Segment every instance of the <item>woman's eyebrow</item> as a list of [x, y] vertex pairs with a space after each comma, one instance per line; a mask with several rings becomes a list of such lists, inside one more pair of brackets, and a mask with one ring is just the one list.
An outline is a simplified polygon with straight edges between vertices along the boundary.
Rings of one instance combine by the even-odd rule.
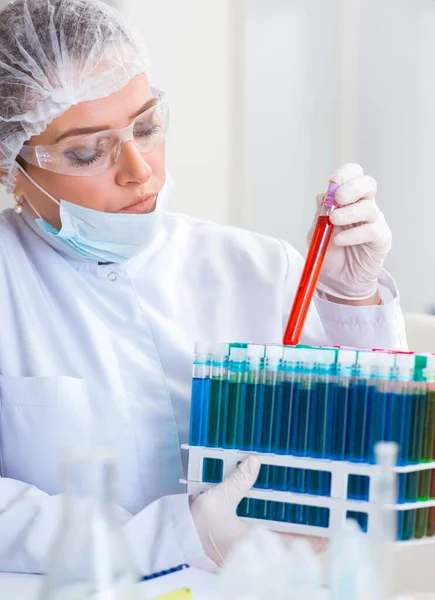
[[154, 97], [151, 97], [141, 108], [131, 115], [128, 117], [132, 120], [139, 115], [153, 106], [157, 104], [158, 99]]
[[[111, 125], [105, 124], [91, 127], [85, 127], [69, 129], [61, 134], [55, 139], [53, 143], [58, 143], [62, 140], [68, 137], [100, 132], [111, 128]], [[132, 120], [140, 114], [147, 110], [153, 106], [157, 103], [157, 99], [153, 97], [146, 102], [143, 106], [139, 108], [136, 112], [129, 116], [129, 119]]]

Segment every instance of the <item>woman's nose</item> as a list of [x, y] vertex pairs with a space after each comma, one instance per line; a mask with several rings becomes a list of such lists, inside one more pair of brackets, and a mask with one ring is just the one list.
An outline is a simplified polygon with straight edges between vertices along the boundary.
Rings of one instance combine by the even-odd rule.
[[146, 154], [140, 152], [132, 141], [128, 141], [123, 144], [118, 152], [119, 159], [118, 157], [119, 168], [117, 178], [117, 182], [121, 185], [139, 184], [146, 183], [150, 178], [152, 174], [152, 170], [146, 159]]

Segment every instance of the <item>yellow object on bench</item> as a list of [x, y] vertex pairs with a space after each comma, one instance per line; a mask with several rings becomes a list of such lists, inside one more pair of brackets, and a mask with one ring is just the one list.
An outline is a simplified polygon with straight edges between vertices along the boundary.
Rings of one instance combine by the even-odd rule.
[[192, 593], [191, 589], [187, 588], [182, 588], [172, 592], [158, 596], [153, 600], [192, 600]]

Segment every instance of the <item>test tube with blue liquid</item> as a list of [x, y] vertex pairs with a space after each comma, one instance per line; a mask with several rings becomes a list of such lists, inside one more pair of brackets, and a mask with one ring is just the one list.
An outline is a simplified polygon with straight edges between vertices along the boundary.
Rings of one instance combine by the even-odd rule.
[[349, 408], [350, 403], [355, 402], [355, 378], [357, 358], [357, 351], [339, 349], [337, 359], [337, 390], [334, 401], [333, 412], [333, 426], [331, 430], [332, 437], [331, 458], [334, 460], [346, 460], [346, 432], [349, 426], [348, 420]]
[[280, 438], [281, 440], [278, 452], [287, 455], [296, 455], [296, 443], [299, 430], [299, 396], [301, 381], [300, 350], [293, 347], [284, 347], [283, 354], [283, 381], [282, 385], [283, 391], [283, 418]]
[[265, 352], [265, 346], [261, 345], [248, 345], [247, 350], [247, 378], [245, 398], [245, 412], [243, 442], [241, 448], [242, 450], [253, 451], [257, 451], [261, 443], [262, 429], [262, 425], [264, 413], [264, 387], [263, 382], [264, 374]]
[[223, 447], [225, 425], [227, 417], [228, 375], [228, 365], [229, 343], [216, 343], [211, 345], [210, 376], [211, 383], [209, 417], [206, 445], [210, 447]]
[[[367, 411], [368, 401], [372, 391], [372, 385], [370, 385], [370, 378], [372, 374], [372, 353], [359, 351], [357, 357], [357, 362], [355, 376], [351, 383], [351, 392], [348, 397], [347, 410], [347, 422], [345, 446], [345, 460], [356, 462], [363, 462], [364, 456], [365, 439], [367, 428]], [[348, 487], [348, 497], [356, 499], [360, 499], [364, 492], [362, 481], [360, 477], [350, 477]]]
[[[261, 441], [263, 410], [263, 399], [264, 391], [263, 378], [265, 349], [264, 345], [248, 344], [246, 352], [247, 363], [246, 370], [245, 412], [243, 420], [243, 437], [240, 449], [247, 451], [256, 451]], [[245, 505], [246, 516], [257, 517], [257, 507], [264, 506], [264, 501], [246, 498]], [[264, 479], [264, 465], [255, 487], [261, 487]]]
[[192, 387], [190, 421], [190, 444], [194, 446], [203, 446], [206, 442], [206, 434], [208, 422], [210, 391], [210, 345], [202, 342], [196, 342], [195, 347]]
[[299, 390], [297, 408], [297, 413], [298, 428], [294, 431], [295, 438], [292, 442], [293, 449], [292, 454], [305, 457], [309, 456], [310, 430], [310, 424], [311, 406], [313, 402], [313, 397], [315, 393], [315, 384], [313, 380], [313, 369], [314, 363], [312, 350], [306, 349], [300, 349], [296, 369], [296, 374], [299, 385]]
[[[309, 457], [325, 459], [330, 457], [333, 431], [333, 412], [337, 386], [336, 375], [336, 352], [329, 350], [323, 349], [312, 352], [314, 362], [312, 371], [313, 375], [315, 393], [311, 396], [310, 409], [310, 432], [308, 446]], [[309, 470], [306, 477], [307, 481], [307, 493], [324, 496], [329, 494], [330, 486], [330, 472]], [[310, 515], [309, 523], [315, 526], [327, 526], [325, 513], [323, 509], [307, 507], [306, 511]]]
[[263, 381], [264, 383], [264, 404], [262, 424], [262, 432], [259, 450], [263, 452], [274, 452], [277, 445], [277, 440], [280, 430], [278, 426], [281, 422], [282, 404], [282, 386], [283, 374], [282, 367], [283, 347], [268, 345], [265, 349], [265, 364]]
[[[313, 409], [316, 405], [316, 388], [313, 374], [314, 364], [313, 349], [299, 349], [300, 354], [297, 366], [297, 373], [300, 384], [298, 398], [298, 428], [296, 432], [296, 437], [294, 445], [295, 450], [294, 454], [305, 457], [310, 457], [310, 420], [313, 416]], [[297, 469], [295, 472], [296, 483], [295, 488], [301, 491], [301, 493], [309, 493], [309, 479], [307, 469]], [[313, 508], [306, 506], [296, 506], [295, 513], [295, 522], [303, 524], [310, 522], [313, 514]]]
[[333, 425], [333, 411], [335, 403], [336, 390], [337, 386], [336, 367], [336, 352], [328, 350], [315, 350], [312, 352], [314, 361], [313, 368], [313, 373], [315, 392], [312, 396], [310, 404], [310, 432], [308, 446], [309, 455], [314, 458], [329, 458], [331, 453], [331, 448]]
[[395, 397], [394, 390], [394, 386], [395, 358], [393, 354], [381, 353], [373, 353], [372, 358], [373, 362], [372, 375], [375, 379], [373, 382], [369, 382], [370, 392], [368, 395], [366, 443], [364, 451], [365, 461], [375, 463], [375, 455], [374, 451], [376, 443], [382, 441], [391, 441], [388, 432], [390, 426], [392, 411], [392, 403]]
[[[283, 350], [282, 413], [282, 419], [279, 448], [277, 452], [287, 455], [296, 455], [298, 451], [300, 428], [300, 395], [304, 366], [302, 361], [307, 355], [308, 350], [299, 348], [286, 346]], [[288, 491], [302, 493], [303, 476], [300, 469], [290, 468], [285, 470], [280, 484]], [[282, 504], [279, 510], [281, 519], [288, 522], [295, 522], [302, 519], [301, 514], [301, 507], [291, 504]]]
[[[296, 367], [299, 351], [296, 347], [283, 347], [282, 372], [282, 404], [281, 421], [279, 424], [279, 433], [277, 436], [277, 443], [273, 451], [279, 454], [287, 455], [291, 454], [291, 439], [295, 437], [298, 427], [298, 397], [300, 384], [296, 379]], [[278, 475], [275, 481], [275, 488], [281, 491], [295, 491], [296, 485], [296, 475], [297, 469], [293, 468], [281, 468], [277, 474]], [[293, 522], [295, 517], [295, 505], [287, 503], [281, 503], [276, 511], [276, 519], [282, 521]]]
[[367, 428], [367, 409], [372, 396], [374, 395], [374, 386], [371, 380], [373, 368], [372, 369], [373, 354], [368, 352], [358, 352], [357, 375], [355, 391], [349, 400], [348, 411], [348, 424], [346, 446], [346, 450], [347, 460], [358, 462], [363, 462], [364, 458], [365, 439]]
[[[392, 431], [388, 437], [399, 444], [399, 455], [398, 464], [407, 465], [418, 461], [420, 457], [415, 458], [417, 448], [421, 450], [422, 436], [422, 430], [419, 426], [421, 419], [421, 383], [415, 381], [415, 356], [407, 354], [395, 354], [395, 372], [397, 380], [395, 384], [395, 393], [393, 397], [391, 413], [392, 417]], [[417, 500], [419, 481], [419, 473], [404, 473], [399, 476], [399, 502], [412, 502]], [[409, 540], [415, 537], [417, 523], [415, 510], [398, 511], [398, 526], [399, 540]]]
[[[267, 345], [265, 348], [265, 359], [263, 375], [263, 388], [262, 392], [263, 408], [263, 414], [261, 422], [261, 435], [260, 444], [257, 450], [261, 452], [271, 453], [274, 452], [275, 440], [276, 434], [279, 430], [278, 425], [280, 424], [282, 405], [282, 365], [283, 347], [278, 345]], [[274, 485], [274, 475], [277, 467], [269, 466], [263, 466], [261, 484], [266, 489], [272, 489]], [[274, 520], [276, 503], [265, 504], [259, 507], [260, 511], [259, 518]]]
[[396, 441], [399, 447], [399, 451], [398, 464], [403, 465], [409, 464], [411, 455], [412, 441], [412, 429], [413, 415], [415, 408], [415, 404], [413, 394], [413, 388], [414, 368], [415, 360], [414, 355], [408, 354], [395, 354], [395, 374], [394, 391], [389, 408], [389, 418], [386, 437], [386, 441]]

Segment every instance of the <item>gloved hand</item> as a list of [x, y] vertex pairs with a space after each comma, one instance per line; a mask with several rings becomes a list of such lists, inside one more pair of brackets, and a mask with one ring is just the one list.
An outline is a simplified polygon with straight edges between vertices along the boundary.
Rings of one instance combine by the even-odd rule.
[[[317, 289], [331, 296], [346, 300], [364, 300], [373, 297], [378, 289], [378, 277], [385, 259], [392, 245], [392, 235], [383, 215], [378, 206], [375, 198], [377, 186], [375, 180], [369, 176], [364, 176], [362, 168], [356, 164], [348, 164], [339, 168], [331, 177], [330, 182], [340, 184], [340, 188], [335, 193], [335, 199], [339, 206], [330, 214], [330, 221], [335, 227], [319, 278]], [[311, 229], [308, 235], [308, 244], [311, 240], [314, 226], [325, 194], [319, 194], [317, 198], [318, 209]]]
[[[249, 526], [237, 516], [236, 511], [238, 505], [255, 483], [260, 470], [261, 464], [257, 456], [251, 455], [240, 464], [238, 468], [221, 483], [211, 488], [194, 499], [191, 506], [191, 514], [205, 553], [217, 564], [221, 566], [226, 560], [234, 544], [246, 536], [249, 530]], [[320, 552], [325, 551], [327, 540], [320, 538], [309, 537], [308, 540], [315, 551]], [[291, 543], [293, 537], [303, 537], [280, 533], [280, 537], [286, 545]]]
[[233, 545], [247, 534], [248, 526], [236, 514], [237, 506], [254, 485], [259, 473], [261, 464], [258, 458], [252, 455], [239, 465], [237, 469], [219, 484], [213, 487], [195, 498], [191, 505], [191, 514], [205, 553], [218, 565], [223, 565]]

